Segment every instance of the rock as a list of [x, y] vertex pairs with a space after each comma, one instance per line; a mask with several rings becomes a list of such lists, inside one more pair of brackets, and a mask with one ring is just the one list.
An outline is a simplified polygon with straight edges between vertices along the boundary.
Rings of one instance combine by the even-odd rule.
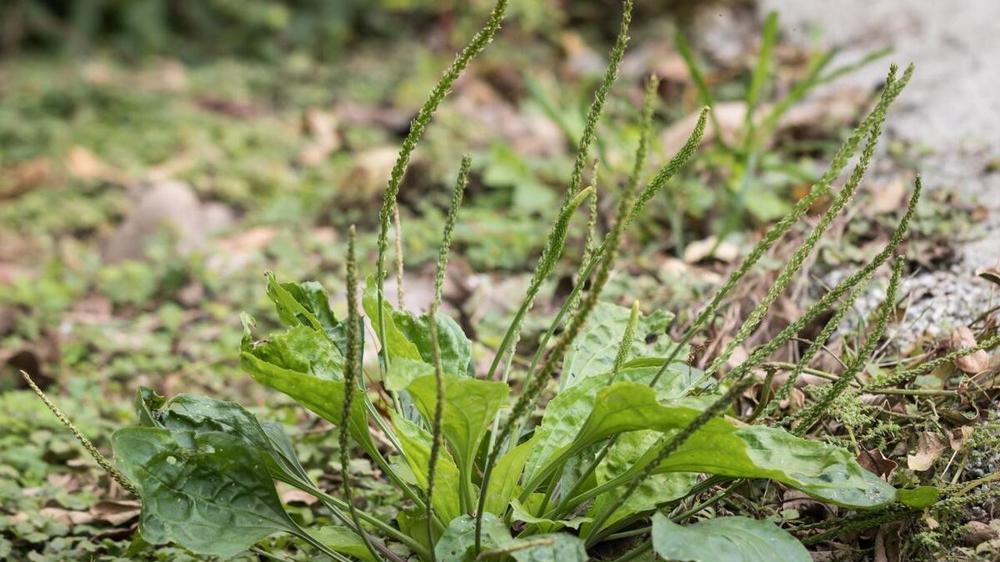
[[145, 258], [147, 243], [166, 230], [176, 239], [176, 247], [179, 252], [186, 254], [204, 247], [210, 235], [228, 227], [233, 221], [232, 211], [220, 204], [202, 204], [195, 193], [187, 184], [178, 181], [164, 180], [136, 188], [136, 195], [127, 212], [125, 220], [109, 238], [104, 247], [103, 256], [107, 262], [112, 263], [128, 260], [136, 260]]

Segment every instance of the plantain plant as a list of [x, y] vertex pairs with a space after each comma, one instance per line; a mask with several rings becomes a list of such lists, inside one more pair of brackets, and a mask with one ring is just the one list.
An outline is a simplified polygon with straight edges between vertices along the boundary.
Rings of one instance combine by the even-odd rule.
[[[819, 299], [796, 320], [733, 367], [726, 366], [805, 262], [813, 247], [854, 194], [874, 154], [888, 107], [909, 81], [912, 69], [891, 68], [879, 99], [835, 155], [829, 169], [787, 215], [773, 225], [675, 342], [666, 335], [672, 315], [617, 306], [599, 298], [615, 264], [622, 236], [648, 203], [694, 156], [709, 114], [706, 108], [684, 147], [647, 181], [642, 181], [656, 87], [652, 78], [641, 113], [642, 133], [631, 178], [617, 193], [616, 210], [602, 239], [591, 233], [573, 287], [518, 376], [520, 392], [512, 390], [513, 354], [533, 301], [563, 255], [573, 217], [584, 204], [590, 209], [589, 232], [597, 222], [597, 189], [584, 181], [602, 111], [627, 45], [632, 1], [625, 0], [619, 34], [604, 78], [595, 93], [564, 198], [523, 299], [484, 373], [474, 369], [472, 341], [440, 307], [451, 238], [469, 175], [470, 159], [462, 159], [440, 245], [433, 303], [424, 314], [393, 306], [384, 293], [391, 222], [408, 161], [433, 113], [464, 68], [492, 41], [503, 20], [508, 0], [498, 0], [486, 24], [452, 63], [414, 120], [389, 180], [379, 217], [378, 256], [374, 273], [361, 288], [353, 227], [348, 236], [346, 318], [333, 314], [327, 292], [316, 282], [281, 282], [269, 273], [265, 290], [284, 329], [261, 337], [246, 315], [239, 362], [252, 379], [289, 397], [339, 429], [341, 490], [324, 490], [303, 467], [281, 425], [259, 419], [235, 402], [186, 394], [166, 398], [141, 388], [135, 401], [139, 424], [113, 433], [114, 466], [89, 447], [105, 469], [142, 500], [141, 537], [150, 544], [175, 543], [203, 556], [233, 557], [275, 533], [288, 533], [334, 560], [457, 562], [474, 560], [567, 561], [613, 558], [623, 562], [654, 554], [665, 559], [728, 561], [810, 561], [802, 542], [772, 522], [740, 516], [703, 516], [745, 480], [766, 480], [801, 491], [815, 500], [873, 516], [872, 520], [925, 507], [937, 499], [936, 489], [899, 490], [862, 467], [849, 452], [809, 434], [867, 363], [893, 310], [900, 274], [899, 260], [870, 335], [843, 375], [813, 406], [768, 426], [778, 399], [785, 396], [878, 268], [891, 261], [906, 232], [921, 192], [919, 180], [894, 235], [880, 254]], [[776, 278], [771, 289], [707, 369], [699, 370], [687, 362], [688, 343], [715, 319], [725, 299], [768, 250], [824, 196], [832, 202]], [[830, 310], [833, 314], [773, 400], [742, 421], [731, 405], [772, 353]], [[404, 499], [392, 520], [362, 510], [349, 466], [353, 452], [370, 458]], [[308, 528], [288, 515], [275, 488], [278, 482], [310, 494], [328, 511], [332, 525]], [[379, 354], [365, 367], [364, 315], [371, 324]], [[832, 186], [860, 149], [853, 171], [838, 191]], [[533, 415], [555, 379], [559, 386], [537, 420]], [[891, 384], [919, 374], [916, 369], [873, 384]]]

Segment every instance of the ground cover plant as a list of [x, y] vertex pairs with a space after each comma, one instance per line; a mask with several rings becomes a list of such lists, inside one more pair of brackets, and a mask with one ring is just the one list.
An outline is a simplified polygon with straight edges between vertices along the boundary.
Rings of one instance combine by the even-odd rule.
[[[727, 364], [798, 271], [833, 219], [847, 206], [872, 158], [889, 105], [908, 82], [911, 71], [891, 70], [876, 106], [851, 134], [826, 174], [766, 235], [674, 342], [664, 334], [672, 319], [665, 313], [642, 314], [640, 303], [626, 309], [601, 300], [624, 233], [648, 203], [694, 157], [709, 115], [705, 110], [683, 148], [647, 182], [643, 181], [647, 142], [640, 143], [631, 179], [618, 190], [587, 177], [592, 143], [628, 38], [631, 2], [625, 2], [622, 24], [606, 75], [593, 99], [568, 187], [525, 296], [495, 351], [493, 362], [480, 373], [472, 364], [472, 344], [457, 322], [440, 311], [443, 278], [471, 164], [462, 160], [444, 227], [436, 268], [435, 298], [426, 313], [410, 312], [391, 298], [383, 283], [402, 259], [391, 239], [394, 212], [408, 160], [437, 106], [464, 67], [490, 42], [500, 25], [507, 2], [499, 0], [489, 22], [449, 69], [414, 122], [390, 178], [380, 214], [374, 275], [361, 287], [366, 264], [355, 257], [355, 232], [349, 232], [345, 317], [335, 317], [327, 292], [315, 282], [282, 282], [269, 275], [265, 291], [285, 329], [261, 337], [247, 315], [239, 354], [242, 368], [257, 382], [286, 394], [339, 429], [339, 483], [327, 489], [304, 469], [280, 425], [261, 421], [235, 402], [186, 394], [166, 398], [144, 389], [136, 399], [139, 427], [118, 430], [113, 437], [114, 464], [101, 461], [123, 486], [143, 498], [141, 537], [152, 544], [174, 543], [201, 555], [236, 556], [274, 533], [285, 533], [334, 559], [535, 560], [637, 559], [653, 552], [664, 559], [805, 560], [810, 556], [797, 539], [771, 521], [738, 515], [705, 516], [724, 500], [757, 494], [744, 488], [748, 480], [799, 490], [816, 501], [858, 513], [817, 533], [795, 528], [797, 538], [813, 543], [837, 534], [915, 516], [928, 506], [961, 501], [988, 476], [952, 489], [891, 485], [860, 465], [848, 451], [822, 439], [822, 420], [851, 393], [880, 341], [895, 304], [902, 265], [895, 257], [919, 198], [919, 182], [888, 244], [872, 260], [833, 288], [776, 336], [731, 366]], [[821, 198], [833, 201], [736, 334], [704, 370], [693, 367], [689, 345], [760, 258]], [[785, 418], [773, 415], [877, 269], [892, 262], [892, 282], [870, 329], [834, 385], [819, 389], [810, 405]], [[615, 209], [604, 237], [586, 236], [572, 289], [522, 368], [515, 367], [515, 351], [536, 295], [564, 253], [578, 209], [588, 208], [587, 233], [600, 224], [598, 198], [611, 199]], [[773, 396], [748, 415], [731, 407], [773, 352], [830, 310], [834, 312]], [[351, 468], [353, 455], [371, 460], [404, 498], [400, 511], [387, 518], [367, 511]], [[289, 515], [278, 496], [275, 481], [315, 496], [330, 512], [330, 525], [311, 525]], [[936, 365], [925, 361], [868, 383], [875, 390], [915, 378]], [[371, 326], [379, 355], [364, 368], [365, 329], [359, 304]], [[845, 184], [834, 193], [833, 183], [860, 149], [860, 158]], [[996, 342], [988, 340], [934, 361], [949, 361]], [[647, 140], [653, 95], [638, 115]], [[550, 396], [538, 421], [535, 409]], [[397, 264], [387, 263], [394, 245]]]

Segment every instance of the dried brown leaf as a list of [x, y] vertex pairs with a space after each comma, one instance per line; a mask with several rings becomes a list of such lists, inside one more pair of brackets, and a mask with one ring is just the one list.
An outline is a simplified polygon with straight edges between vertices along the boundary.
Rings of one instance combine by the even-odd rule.
[[917, 449], [915, 454], [907, 456], [907, 465], [911, 470], [920, 471], [928, 470], [941, 455], [943, 451], [947, 448], [948, 443], [943, 437], [936, 433], [928, 432], [923, 432], [918, 439]]
[[[968, 374], [975, 374], [985, 370], [989, 367], [989, 356], [986, 350], [980, 350], [955, 360], [955, 366], [961, 371]], [[950, 346], [954, 350], [966, 349], [978, 345], [974, 335], [968, 327], [962, 326], [952, 331], [950, 339]]]

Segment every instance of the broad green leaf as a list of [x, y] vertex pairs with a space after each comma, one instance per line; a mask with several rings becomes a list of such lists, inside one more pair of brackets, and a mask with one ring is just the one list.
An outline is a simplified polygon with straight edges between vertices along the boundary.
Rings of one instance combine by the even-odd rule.
[[[395, 429], [402, 448], [403, 455], [417, 483], [421, 488], [426, 489], [428, 481], [428, 473], [431, 444], [431, 435], [414, 423], [401, 416], [395, 416], [393, 420]], [[435, 479], [435, 489], [433, 503], [435, 512], [444, 521], [450, 521], [461, 514], [460, 500], [459, 496], [460, 478], [459, 470], [448, 450], [442, 447], [436, 466]]]
[[269, 335], [267, 339], [251, 346], [252, 354], [265, 362], [297, 372], [306, 373], [325, 380], [342, 380], [345, 366], [344, 356], [324, 332], [312, 329], [304, 325], [298, 325], [287, 330]]
[[703, 521], [687, 526], [675, 524], [662, 514], [658, 513], [652, 518], [652, 539], [654, 551], [665, 560], [683, 562], [811, 562], [812, 558], [806, 548], [793, 537], [769, 521], [761, 521], [743, 517], [721, 517]]
[[[435, 317], [442, 367], [446, 374], [457, 376], [467, 376], [470, 372], [472, 359], [471, 352], [471, 342], [456, 321], [442, 312], [438, 312]], [[415, 344], [424, 363], [430, 365], [434, 363], [431, 339], [427, 315], [414, 315], [405, 311], [393, 311], [393, 318], [395, 324], [408, 340]]]
[[527, 507], [516, 499], [511, 501], [512, 513], [511, 520], [518, 521], [529, 524], [540, 533], [550, 533], [565, 528], [579, 529], [581, 525], [592, 520], [592, 517], [578, 517], [567, 520], [555, 520], [539, 517], [532, 514], [533, 511], [538, 511], [538, 504], [540, 504], [542, 494], [533, 494], [529, 501], [533, 504], [531, 508]]
[[417, 378], [434, 374], [435, 369], [431, 364], [402, 357], [398, 357], [392, 360], [384, 378], [385, 385], [388, 390], [397, 392], [404, 390]]
[[266, 294], [274, 304], [280, 319], [287, 326], [292, 327], [300, 325], [304, 325], [315, 330], [322, 330], [323, 326], [316, 314], [292, 294], [289, 289], [294, 284], [285, 284], [279, 283], [274, 275], [270, 272], [266, 274], [267, 280]]
[[[335, 331], [341, 327], [341, 322], [337, 320], [330, 307], [327, 293], [319, 283], [314, 281], [307, 281], [298, 283], [290, 282], [283, 283], [279, 285], [307, 311], [312, 315], [323, 329], [328, 332]], [[310, 318], [309, 323], [313, 324]]]
[[[344, 382], [340, 380], [324, 380], [308, 374], [283, 368], [260, 359], [251, 352], [245, 350], [241, 355], [241, 367], [256, 381], [289, 396], [327, 421], [338, 425], [341, 421], [344, 396]], [[355, 440], [367, 451], [372, 453], [376, 450], [368, 430], [367, 415], [363, 406], [364, 400], [360, 390], [355, 389], [356, 395], [352, 415], [348, 429]]]
[[[475, 535], [475, 521], [470, 515], [461, 515], [450, 522], [445, 532], [435, 545], [434, 552], [437, 562], [470, 562], [474, 559]], [[510, 543], [512, 539], [509, 531], [504, 523], [494, 515], [490, 513], [484, 513], [482, 519], [482, 549], [487, 550], [504, 546]]]
[[158, 425], [155, 419], [155, 412], [162, 407], [166, 399], [151, 389], [146, 387], [140, 387], [136, 394], [135, 406], [140, 425], [146, 427], [154, 427]]
[[[566, 534], [549, 534], [513, 539], [505, 524], [492, 513], [486, 513], [483, 518], [482, 551], [479, 560], [502, 560], [506, 554], [518, 562], [584, 562], [588, 560], [583, 543], [579, 538]], [[474, 519], [466, 514], [452, 521], [435, 547], [435, 557], [440, 562], [470, 562], [474, 561], [475, 531]]]
[[[653, 510], [659, 505], [685, 496], [698, 480], [698, 475], [694, 473], [679, 473], [654, 474], [643, 482], [632, 496], [608, 518], [604, 525], [605, 528], [627, 518]], [[603, 461], [596, 469], [597, 483], [602, 484], [628, 472], [654, 445], [661, 436], [658, 432], [646, 430], [626, 433], [619, 436]], [[618, 499], [616, 493], [599, 495], [587, 512], [592, 516], [602, 513], [610, 503]]]
[[279, 316], [288, 327], [303, 325], [325, 332], [342, 356], [346, 354], [346, 325], [335, 317], [330, 307], [327, 293], [318, 282], [310, 281], [295, 283], [277, 283], [272, 274], [268, 276], [268, 295], [274, 303]]
[[517, 539], [506, 545], [505, 550], [518, 562], [586, 562], [590, 559], [587, 555], [584, 544], [578, 537], [563, 533], [531, 536], [523, 539]]
[[[444, 381], [444, 400], [442, 432], [446, 441], [452, 448], [460, 471], [464, 474], [470, 474], [476, 454], [491, 423], [507, 399], [509, 387], [503, 382], [450, 376], [445, 376]], [[428, 422], [433, 419], [437, 403], [436, 383], [434, 375], [415, 379], [408, 388], [415, 405]]]
[[508, 451], [498, 459], [493, 472], [483, 510], [499, 515], [503, 515], [511, 501], [517, 495], [518, 485], [524, 466], [529, 454], [534, 446], [536, 440], [532, 438]]
[[[895, 500], [895, 489], [875, 475], [862, 468], [848, 452], [832, 445], [800, 438], [779, 429], [762, 426], [748, 426], [718, 416], [705, 424], [655, 469], [657, 473], [680, 472], [694, 472], [736, 477], [772, 479], [798, 489], [816, 498], [846, 507], [872, 508]], [[611, 436], [631, 431], [650, 429], [660, 432], [672, 432], [684, 428], [698, 416], [703, 406], [689, 399], [677, 400], [667, 404], [661, 404], [650, 387], [632, 382], [620, 382], [598, 392], [595, 408], [574, 442], [557, 453], [561, 457]], [[640, 462], [621, 478], [636, 474], [658, 453], [655, 449], [649, 451]]]
[[940, 490], [933, 486], [922, 486], [912, 489], [901, 489], [897, 490], [897, 499], [906, 506], [916, 509], [922, 509], [930, 506], [937, 502], [940, 496]]
[[140, 488], [142, 499], [140, 527], [143, 538], [153, 544], [177, 543], [199, 554], [230, 558], [248, 549], [264, 538], [277, 532], [293, 532], [297, 529], [283, 509], [270, 474], [259, 458], [236, 437], [220, 432], [171, 431], [159, 428], [138, 427], [119, 430], [111, 437], [116, 461], [125, 475]]
[[396, 520], [400, 530], [405, 534], [417, 541], [430, 551], [433, 547], [434, 541], [429, 538], [427, 532], [428, 528], [427, 525], [426, 510], [414, 508], [402, 509], [397, 513]]
[[[611, 372], [582, 378], [574, 385], [565, 389], [547, 404], [541, 425], [535, 431], [535, 445], [529, 456], [525, 471], [526, 477], [533, 477], [543, 466], [552, 460], [555, 452], [573, 442], [583, 424], [594, 409], [597, 392], [608, 385], [611, 379]], [[661, 399], [670, 399], [682, 396], [689, 392], [702, 373], [698, 370], [678, 363], [671, 366], [657, 382], [657, 396]], [[627, 362], [615, 380], [622, 381], [631, 381], [648, 384], [656, 375], [663, 363], [662, 359], [640, 359]]]
[[310, 529], [310, 533], [318, 540], [331, 549], [342, 554], [348, 555], [366, 562], [378, 562], [367, 547], [361, 537], [353, 531], [345, 527], [339, 526], [326, 526], [314, 529]]
[[223, 432], [235, 437], [264, 459], [275, 478], [283, 481], [310, 484], [310, 480], [297, 458], [291, 445], [280, 424], [272, 423], [263, 424], [252, 414], [237, 403], [193, 395], [182, 394], [166, 401], [148, 389], [142, 388], [139, 392], [137, 399], [150, 422], [146, 427], [161, 427], [172, 431]]
[[[567, 352], [560, 381], [561, 390], [571, 387], [581, 379], [609, 372], [614, 363], [620, 343], [630, 319], [630, 309], [609, 302], [598, 302], [581, 331]], [[628, 359], [636, 357], [665, 357], [671, 348], [675, 345], [665, 333], [673, 317], [670, 312], [658, 311], [650, 316], [641, 316], [631, 344]]]
[[[417, 347], [396, 324], [392, 307], [387, 301], [383, 300], [383, 319], [385, 326], [385, 342], [380, 342], [381, 345], [387, 345], [390, 359], [401, 357], [417, 361], [422, 361], [422, 355]], [[378, 319], [378, 302], [374, 278], [369, 278], [362, 300], [363, 309], [375, 328], [376, 335], [379, 331], [377, 325]]]

